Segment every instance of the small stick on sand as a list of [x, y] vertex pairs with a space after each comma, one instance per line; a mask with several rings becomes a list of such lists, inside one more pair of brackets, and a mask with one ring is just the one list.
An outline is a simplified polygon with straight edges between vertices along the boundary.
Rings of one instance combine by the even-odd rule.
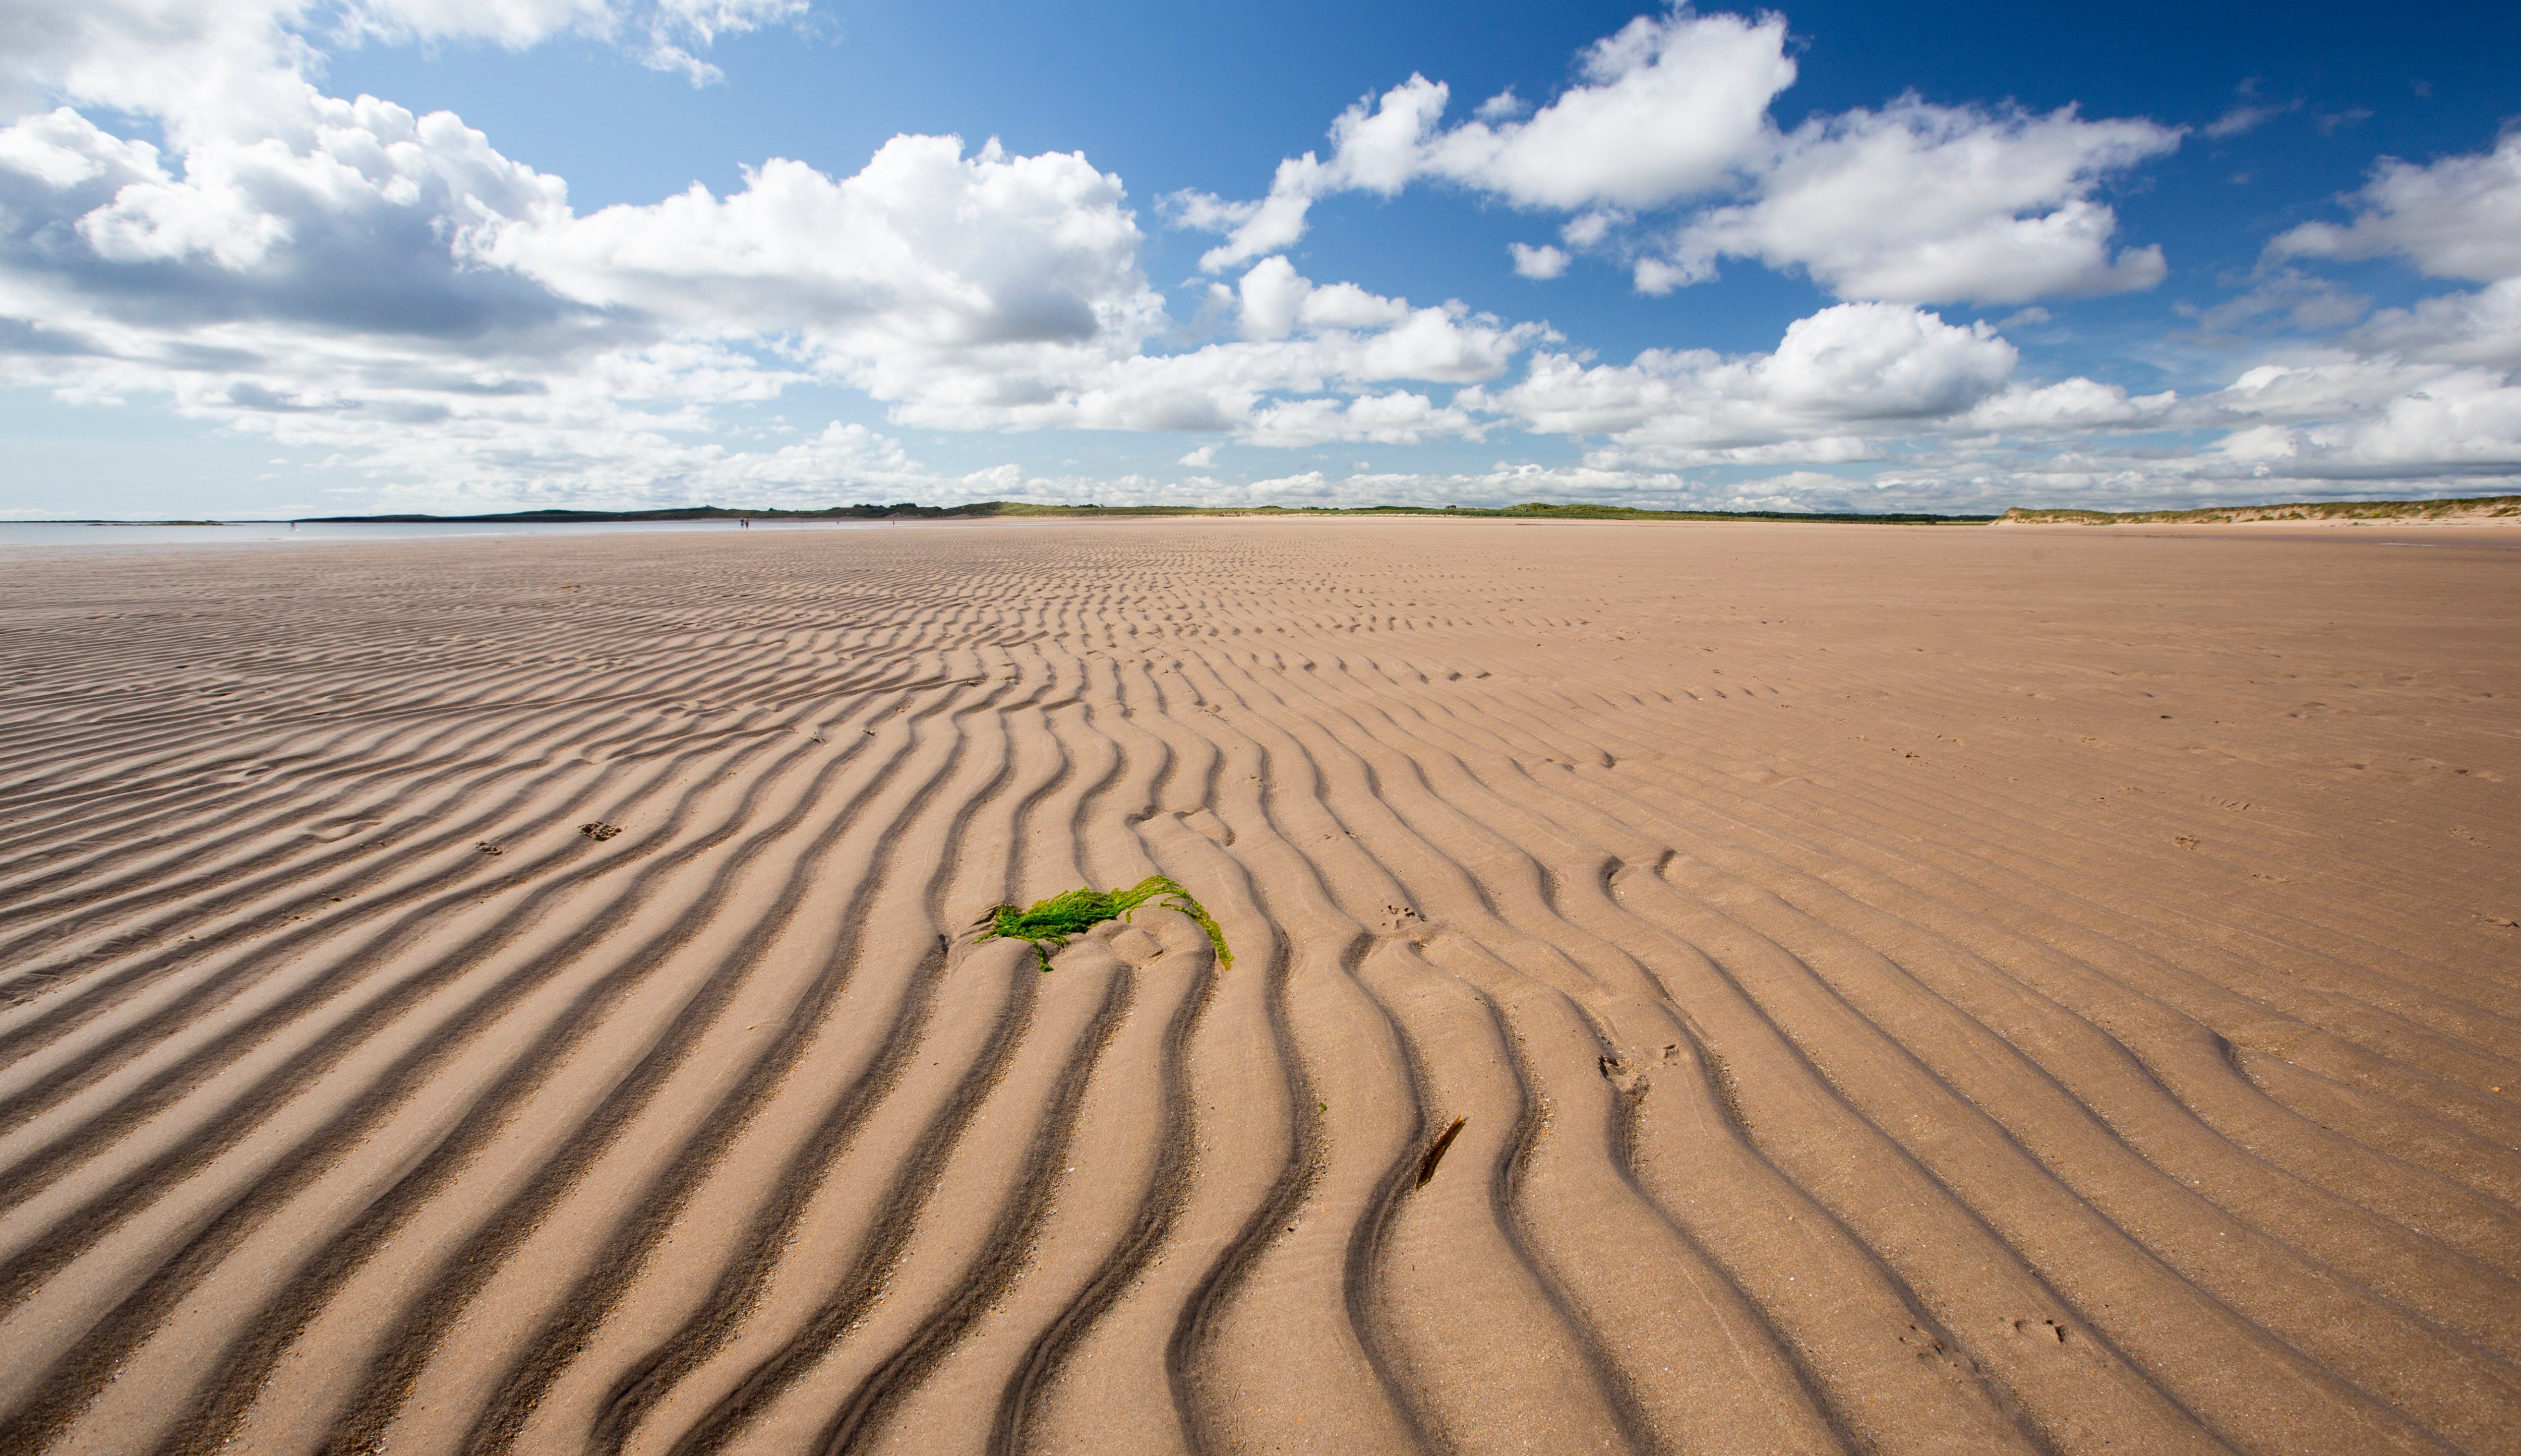
[[1433, 1177], [1442, 1159], [1466, 1122], [1466, 1117], [1458, 1116], [1432, 1144], [1423, 1158], [1414, 1186], [1423, 1189]]

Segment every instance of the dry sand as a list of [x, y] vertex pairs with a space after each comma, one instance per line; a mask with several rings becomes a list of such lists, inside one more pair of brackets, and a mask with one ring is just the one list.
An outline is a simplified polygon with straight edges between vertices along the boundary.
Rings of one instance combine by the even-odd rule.
[[[2521, 1451], [2521, 552], [2510, 534], [2322, 532], [1217, 522], [745, 532], [12, 556], [0, 596], [0, 1451], [201, 1452], [2273, 1451]], [[1171, 910], [1076, 941], [1043, 976], [1024, 945], [969, 938], [987, 906], [1167, 872], [1222, 921], [1231, 969]]]

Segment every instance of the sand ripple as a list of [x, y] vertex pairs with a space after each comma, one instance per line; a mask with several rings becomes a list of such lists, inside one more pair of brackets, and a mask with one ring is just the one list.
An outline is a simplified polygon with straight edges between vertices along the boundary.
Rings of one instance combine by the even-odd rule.
[[[2390, 553], [2358, 541], [2058, 532], [1359, 522], [917, 528], [18, 557], [0, 591], [0, 1450], [15, 1452], [1494, 1451], [2521, 1451], [2521, 557], [2486, 546]], [[1175, 912], [1101, 928], [1039, 975], [1028, 946], [969, 938], [986, 906], [1156, 874], [1190, 886], [1225, 928], [1233, 969]]]

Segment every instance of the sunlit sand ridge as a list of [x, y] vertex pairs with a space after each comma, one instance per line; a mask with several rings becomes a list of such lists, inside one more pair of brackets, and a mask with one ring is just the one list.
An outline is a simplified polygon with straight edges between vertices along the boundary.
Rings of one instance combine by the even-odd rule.
[[[0, 592], [0, 1450], [80, 1452], [2327, 1451], [2521, 1451], [2520, 550], [2437, 529], [2419, 551], [2367, 539], [2011, 529], [1241, 522], [718, 533], [18, 558]], [[1188, 916], [1152, 900], [1055, 952], [973, 931], [990, 907], [1161, 875], [1214, 913], [1233, 965]]]

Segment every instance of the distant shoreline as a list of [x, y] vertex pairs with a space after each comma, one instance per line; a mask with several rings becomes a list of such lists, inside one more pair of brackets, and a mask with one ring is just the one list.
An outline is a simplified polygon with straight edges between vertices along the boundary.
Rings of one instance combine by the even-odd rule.
[[359, 517], [300, 518], [310, 523], [482, 523], [519, 524], [756, 520], [787, 522], [868, 522], [897, 520], [982, 520], [1150, 518], [1359, 518], [1392, 517], [1453, 519], [1764, 521], [1938, 524], [1992, 523], [1996, 516], [1919, 513], [1837, 513], [1664, 511], [1601, 505], [1530, 503], [1502, 508], [1381, 506], [1350, 508], [1310, 507], [1218, 507], [1047, 505], [1020, 502], [991, 501], [952, 506], [864, 504], [808, 511], [706, 506], [664, 510], [615, 512], [553, 510], [460, 516], [414, 514]]
[[709, 506], [634, 511], [550, 509], [468, 515], [411, 513], [354, 516], [169, 521], [75, 519], [15, 522], [22, 525], [218, 526], [244, 524], [571, 524], [743, 521], [810, 523], [947, 520], [1253, 517], [1268, 519], [1402, 517], [1451, 519], [1802, 523], [1898, 524], [2129, 524], [2513, 520], [2521, 523], [2521, 494], [2442, 499], [2276, 503], [2177, 510], [2111, 512], [2067, 508], [2012, 508], [2000, 515], [1965, 514], [1753, 511], [1672, 511], [1589, 504], [1528, 503], [1509, 507], [1215, 507], [1060, 505], [992, 501], [951, 506], [859, 504], [809, 511]]

